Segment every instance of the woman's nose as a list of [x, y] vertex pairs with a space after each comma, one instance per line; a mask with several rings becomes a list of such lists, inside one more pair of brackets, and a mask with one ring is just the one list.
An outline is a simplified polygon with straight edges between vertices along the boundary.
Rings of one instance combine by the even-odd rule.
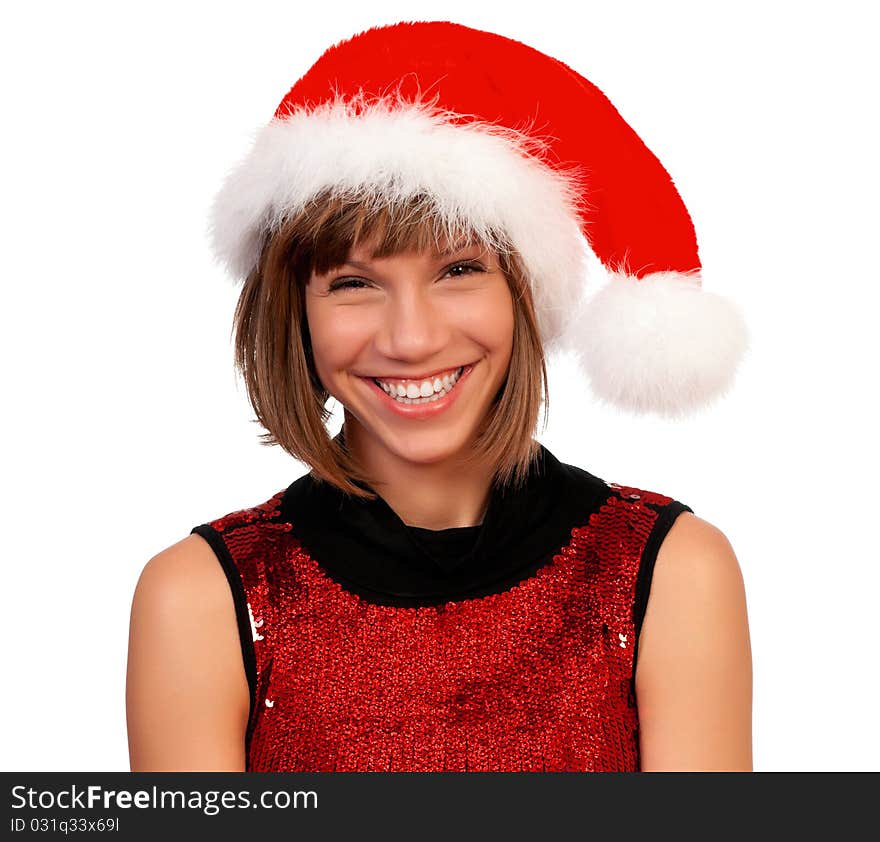
[[381, 326], [377, 340], [381, 352], [399, 359], [409, 357], [417, 358], [430, 356], [434, 351], [443, 347], [446, 343], [449, 332], [448, 315], [431, 300], [429, 295], [421, 292], [403, 296], [394, 301], [390, 301], [381, 317]]

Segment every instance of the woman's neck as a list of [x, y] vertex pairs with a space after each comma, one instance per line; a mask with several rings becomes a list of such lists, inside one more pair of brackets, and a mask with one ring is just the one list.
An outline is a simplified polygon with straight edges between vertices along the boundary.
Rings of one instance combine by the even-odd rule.
[[448, 459], [440, 462], [420, 463], [407, 460], [383, 447], [379, 448], [357, 425], [346, 425], [344, 437], [347, 449], [361, 467], [375, 482], [372, 487], [407, 525], [436, 530], [477, 525], [482, 522], [491, 496], [492, 472], [479, 465], [464, 465], [458, 460]]

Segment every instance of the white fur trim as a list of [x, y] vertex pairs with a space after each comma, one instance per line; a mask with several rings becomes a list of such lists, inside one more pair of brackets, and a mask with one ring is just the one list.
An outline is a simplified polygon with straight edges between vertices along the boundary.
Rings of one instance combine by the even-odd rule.
[[402, 200], [419, 193], [429, 193], [450, 233], [471, 228], [490, 242], [493, 228], [503, 232], [520, 253], [530, 278], [541, 334], [546, 346], [552, 347], [570, 317], [571, 302], [582, 296], [589, 247], [581, 231], [578, 213], [579, 189], [572, 174], [560, 172], [539, 160], [540, 143], [533, 138], [498, 125], [475, 121], [462, 124], [460, 115], [451, 115], [425, 104], [402, 102], [388, 98], [365, 104], [340, 99], [272, 121], [258, 133], [253, 148], [228, 177], [213, 203], [210, 238], [216, 255], [237, 279], [245, 278], [256, 265], [264, 236], [321, 192], [333, 187], [343, 194], [366, 199]]
[[611, 405], [638, 414], [649, 413], [676, 418], [704, 407], [728, 391], [749, 342], [746, 324], [737, 306], [730, 300], [702, 289], [697, 273], [659, 272], [638, 279], [619, 272], [610, 274], [610, 281], [589, 299], [583, 299], [579, 315], [561, 340], [563, 346], [574, 352], [589, 378], [593, 394]]
[[229, 175], [211, 207], [210, 236], [215, 255], [237, 279], [245, 279], [256, 266], [265, 236], [327, 189], [354, 198], [394, 203], [424, 193], [431, 197], [448, 233], [472, 230], [491, 243], [497, 230], [512, 243], [523, 260], [533, 293], [540, 334], [547, 353], [565, 347], [576, 352], [597, 397], [628, 411], [678, 416], [703, 406], [728, 390], [748, 341], [744, 322], [733, 302], [701, 290], [698, 276], [671, 272], [656, 273], [640, 280], [618, 272], [589, 300], [588, 279], [602, 280], [609, 276], [582, 234], [578, 211], [582, 188], [574, 174], [558, 171], [542, 161], [540, 141], [502, 126], [463, 119], [427, 104], [385, 99], [369, 102], [340, 99], [272, 121], [258, 132], [252, 149]]

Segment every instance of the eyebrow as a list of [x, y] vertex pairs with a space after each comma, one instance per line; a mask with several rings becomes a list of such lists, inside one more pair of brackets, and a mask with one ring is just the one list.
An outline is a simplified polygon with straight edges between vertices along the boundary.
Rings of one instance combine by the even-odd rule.
[[[436, 251], [432, 251], [432, 256], [438, 259], [447, 257], [481, 245], [477, 242], [473, 242], [451, 247], [441, 252]], [[372, 267], [367, 263], [348, 259], [341, 265], [346, 266], [351, 266], [366, 271]]]

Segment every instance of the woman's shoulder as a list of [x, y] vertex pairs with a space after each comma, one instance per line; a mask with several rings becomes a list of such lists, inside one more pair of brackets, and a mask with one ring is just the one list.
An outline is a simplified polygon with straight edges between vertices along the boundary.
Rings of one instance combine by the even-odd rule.
[[642, 727], [641, 745], [644, 770], [751, 770], [751, 715], [752, 677], [751, 650], [745, 588], [740, 566], [729, 539], [717, 526], [687, 511], [677, 518], [660, 547], [639, 645], [635, 684]]
[[139, 643], [167, 649], [185, 640], [187, 645], [180, 648], [174, 657], [196, 659], [205, 654], [199, 650], [199, 643], [218, 639], [229, 628], [235, 629], [235, 617], [233, 601], [227, 578], [211, 546], [199, 534], [192, 534], [156, 554], [143, 567], [136, 585], [131, 610], [132, 633], [141, 632]]
[[694, 559], [701, 556], [714, 559], [720, 564], [728, 563], [734, 554], [732, 546], [727, 536], [720, 528], [690, 511], [682, 513], [668, 533], [658, 555], [658, 563], [660, 558], [672, 564], [672, 559], [678, 559], [677, 566], [681, 567], [694, 563]]
[[[686, 510], [678, 516], [666, 533], [657, 553], [650, 588], [650, 599], [644, 619], [643, 634], [650, 642], [640, 657], [640, 662], [651, 664], [661, 673], [687, 649], [697, 658], [709, 659], [711, 646], [718, 647], [711, 657], [721, 660], [721, 650], [744, 638], [747, 644], [746, 594], [743, 574], [733, 547], [725, 532], [710, 522]], [[651, 668], [642, 666], [643, 675], [652, 672]], [[699, 652], [698, 643], [704, 647]]]
[[667, 533], [658, 551], [654, 575], [655, 589], [659, 595], [655, 602], [665, 601], [672, 603], [671, 611], [686, 610], [691, 606], [711, 600], [720, 608], [741, 596], [743, 587], [742, 572], [732, 544], [725, 533], [715, 525], [686, 510], [675, 521]]
[[126, 693], [132, 770], [242, 770], [241, 742], [249, 704], [248, 687], [241, 661], [234, 603], [226, 578], [210, 546], [198, 535], [193, 533], [153, 556], [145, 565], [138, 580], [132, 600]]
[[141, 632], [139, 642], [162, 650], [177, 661], [189, 660], [195, 663], [207, 655], [215, 657], [220, 640], [227, 642], [232, 664], [240, 660], [237, 625], [239, 612], [228, 571], [216, 551], [200, 534], [193, 533], [153, 556], [142, 569], [133, 596], [131, 614], [132, 633]]

